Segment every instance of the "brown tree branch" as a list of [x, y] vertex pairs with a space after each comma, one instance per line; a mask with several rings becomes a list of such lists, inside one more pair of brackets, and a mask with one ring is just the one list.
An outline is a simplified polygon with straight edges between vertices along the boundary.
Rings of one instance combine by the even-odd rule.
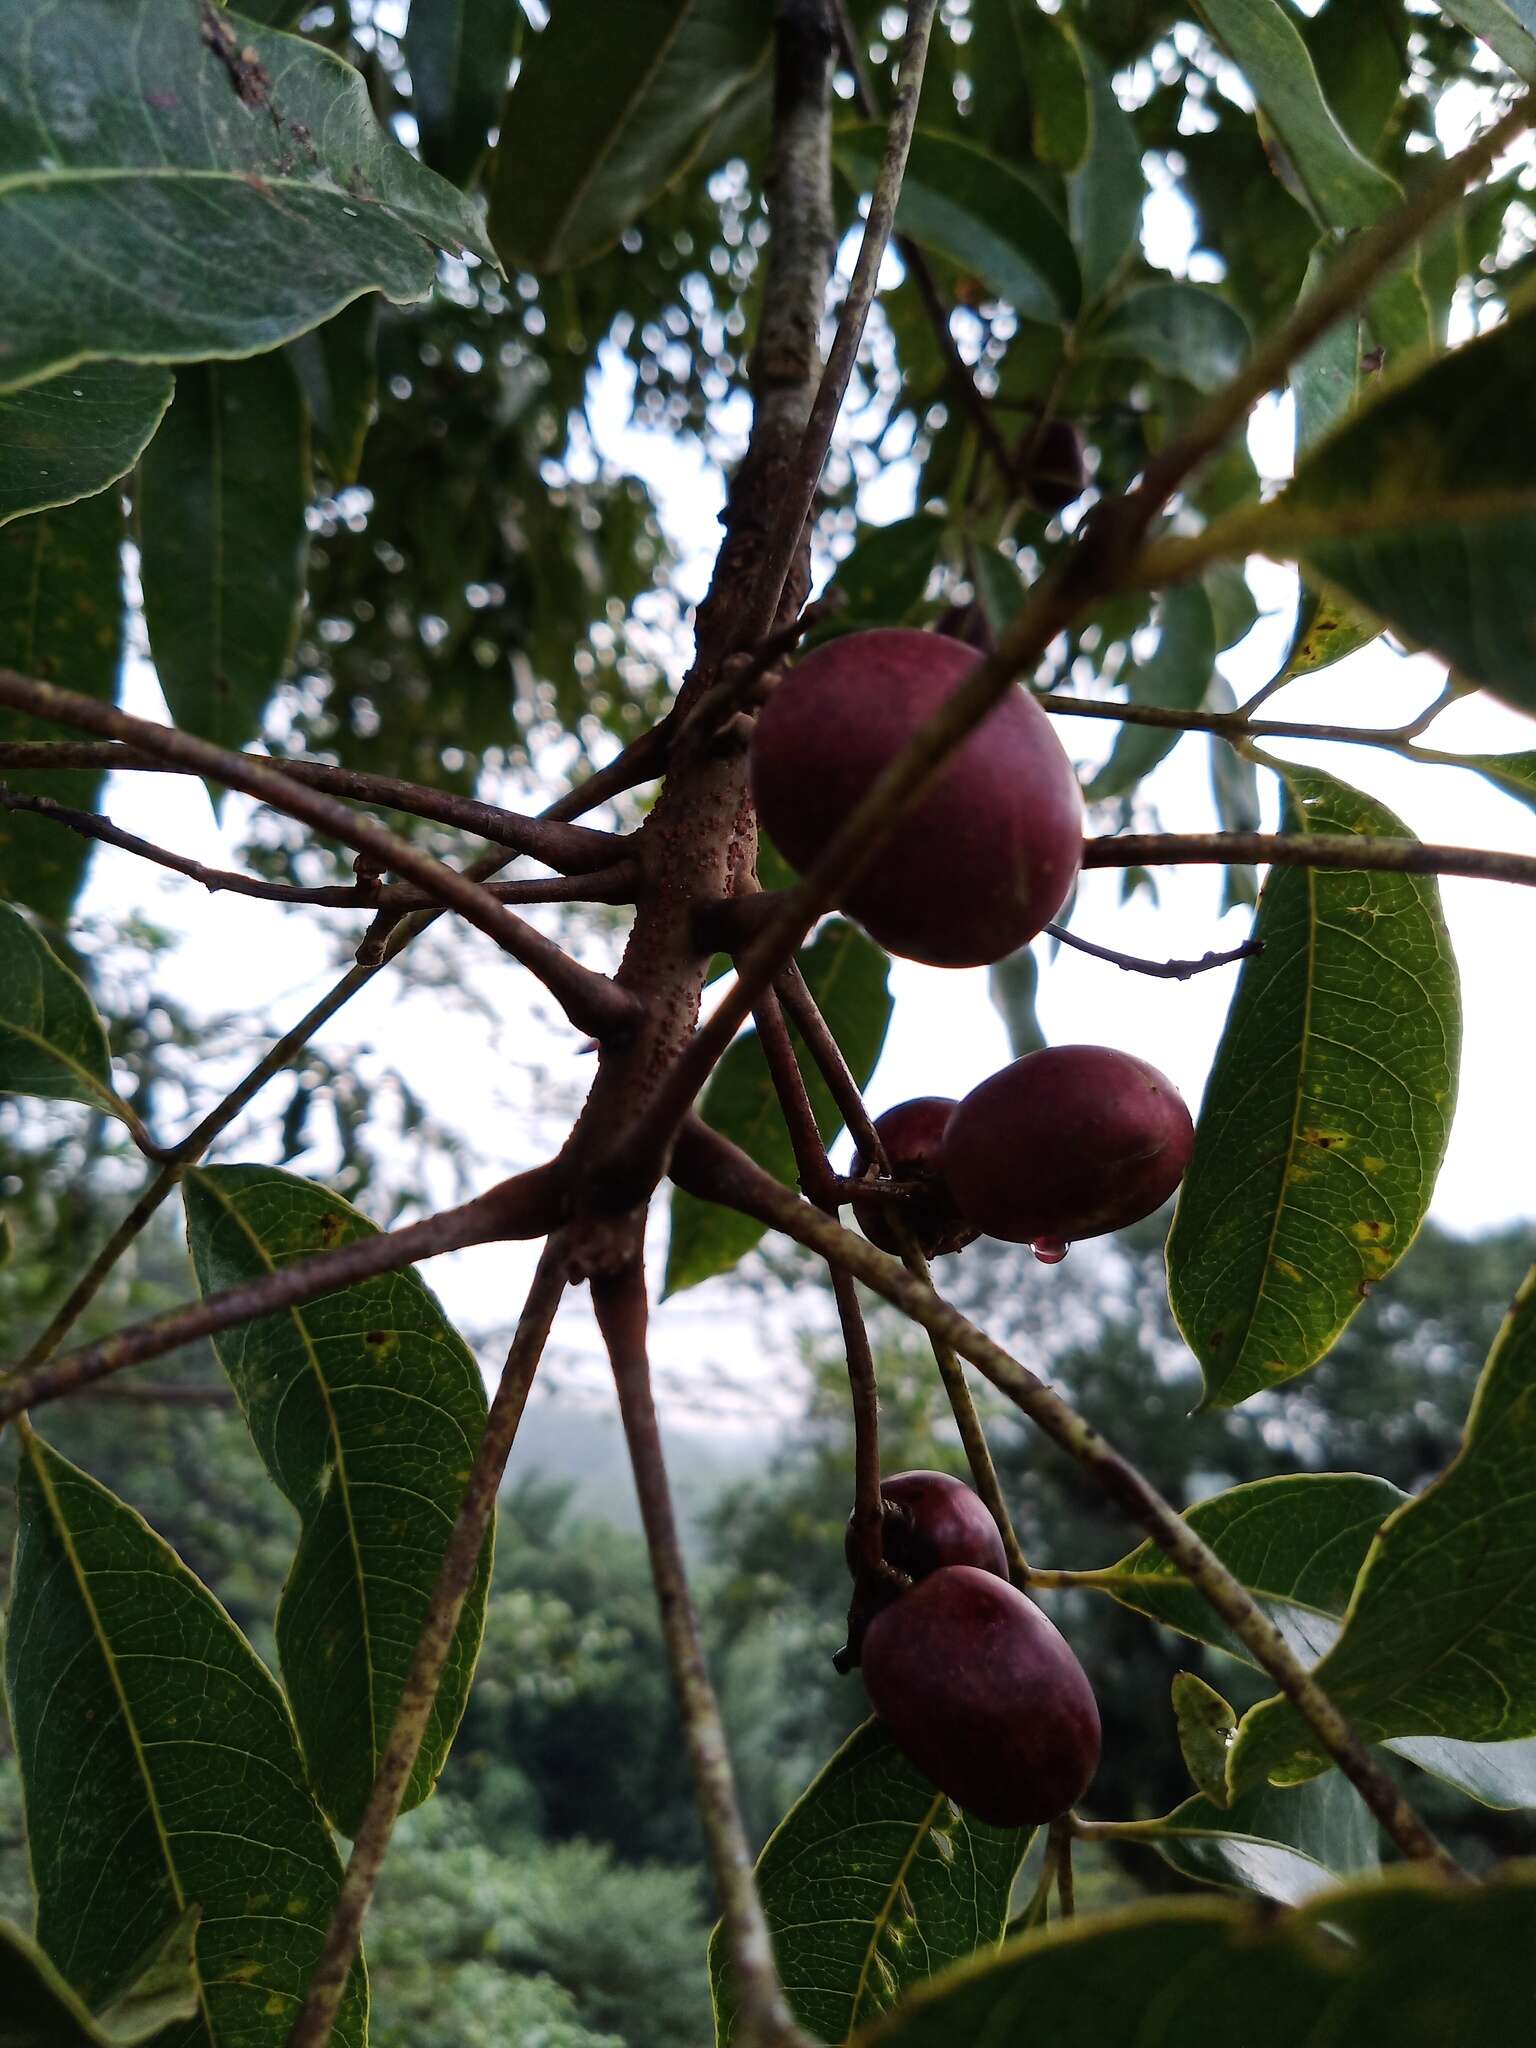
[[[623, 835], [576, 826], [545, 815], [531, 818], [473, 799], [418, 784], [313, 761], [246, 753], [240, 756], [295, 782], [350, 801], [370, 804], [451, 826], [538, 860], [566, 875], [601, 871], [623, 856]], [[90, 742], [0, 741], [0, 770], [93, 770], [191, 775], [203, 772], [116, 741]]]
[[1085, 842], [1083, 869], [1195, 864], [1258, 864], [1352, 871], [1380, 871], [1428, 875], [1448, 875], [1536, 886], [1536, 857], [1410, 840], [1356, 838], [1349, 835], [1281, 835], [1222, 833], [1185, 835], [1135, 834], [1096, 837]]
[[651, 1388], [645, 1284], [637, 1246], [633, 1259], [620, 1273], [594, 1278], [591, 1295], [613, 1370], [648, 1549], [666, 1649], [685, 1730], [711, 1868], [729, 1944], [738, 2014], [733, 2038], [745, 2048], [811, 2048], [791, 2018], [779, 1984], [769, 1931], [756, 1888], [752, 1853], [741, 1818], [727, 1741], [704, 1653], [677, 1526]]
[[673, 1156], [673, 1178], [699, 1197], [739, 1209], [839, 1264], [950, 1345], [1078, 1463], [1098, 1486], [1144, 1529], [1241, 1640], [1301, 1715], [1405, 1856], [1431, 1863], [1446, 1877], [1464, 1876], [1250, 1594], [1143, 1475], [1053, 1390], [906, 1269], [778, 1183], [729, 1142], [690, 1117]]
[[888, 1176], [891, 1166], [882, 1141], [863, 1099], [862, 1093], [797, 963], [792, 960], [776, 978], [774, 986], [785, 1010], [794, 1023], [824, 1081], [864, 1162]]
[[510, 1178], [467, 1203], [403, 1227], [353, 1241], [334, 1250], [294, 1261], [256, 1280], [181, 1306], [128, 1328], [99, 1343], [55, 1357], [32, 1372], [8, 1379], [0, 1388], [0, 1424], [30, 1407], [61, 1397], [123, 1369], [162, 1356], [194, 1340], [283, 1309], [297, 1307], [370, 1277], [398, 1270], [421, 1259], [480, 1243], [543, 1236], [564, 1220], [564, 1177], [553, 1164]]
[[268, 764], [213, 745], [177, 729], [142, 720], [99, 701], [0, 668], [0, 703], [41, 718], [135, 742], [144, 750], [181, 763], [229, 787], [239, 789], [375, 858], [475, 924], [541, 980], [574, 1024], [598, 1039], [621, 1033], [633, 1027], [638, 1006], [633, 996], [569, 957], [561, 948], [489, 895], [478, 884], [334, 798], [290, 781]]
[[430, 1720], [463, 1605], [474, 1579], [493, 1519], [498, 1490], [566, 1282], [562, 1246], [556, 1236], [545, 1247], [511, 1345], [442, 1562], [369, 1798], [355, 1839], [319, 1959], [308, 1981], [304, 2005], [288, 2037], [287, 2048], [323, 2048], [331, 2034], [358, 1948], [363, 1925], [409, 1780]]
[[1185, 981], [1198, 974], [1235, 963], [1262, 953], [1264, 946], [1263, 940], [1251, 939], [1234, 948], [1221, 952], [1208, 952], [1197, 959], [1174, 959], [1156, 962], [1108, 948], [1082, 938], [1054, 921], [1043, 929], [1059, 943], [1127, 971], [1155, 978]]

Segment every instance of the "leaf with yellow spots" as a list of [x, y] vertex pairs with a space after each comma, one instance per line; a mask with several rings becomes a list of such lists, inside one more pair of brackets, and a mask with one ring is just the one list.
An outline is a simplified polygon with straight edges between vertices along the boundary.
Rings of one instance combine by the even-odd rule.
[[[1434, 879], [1408, 875], [1289, 868], [1270, 871], [1254, 925], [1264, 951], [1244, 964], [1201, 1108], [1193, 1155], [1167, 1245], [1170, 1299], [1179, 1325], [1204, 1370], [1207, 1406], [1228, 1406], [1307, 1369], [1325, 1354], [1366, 1296], [1410, 1245], [1425, 1213], [1448, 1139], [1461, 1043], [1458, 980]], [[1404, 838], [1408, 829], [1382, 805], [1324, 774], [1285, 765], [1285, 831]]]
[[[1459, 1453], [1442, 1477], [1387, 1517], [1366, 1555], [1333, 1645], [1316, 1666], [1315, 1677], [1365, 1741], [1408, 1741], [1406, 1753], [1437, 1769], [1422, 1743], [1494, 1745], [1516, 1757], [1536, 1738], [1536, 1614], [1528, 1591], [1536, 1571], [1536, 1500], [1530, 1481], [1536, 1466], [1536, 1276], [1533, 1272], [1524, 1285], [1494, 1344], [1474, 1396]], [[1283, 1697], [1253, 1707], [1242, 1721], [1229, 1760], [1229, 1783], [1236, 1789], [1262, 1782], [1295, 1783], [1330, 1767], [1312, 1732]]]
[[[869, 1720], [845, 1742], [780, 1823], [759, 1857], [757, 1877], [781, 1978], [796, 2018], [817, 2042], [841, 2044], [944, 1965], [998, 1945], [1006, 1926], [1011, 1888], [1034, 1831], [993, 1828], [964, 1815], [899, 1753], [877, 1721]], [[709, 1948], [718, 2048], [729, 2048], [735, 2038], [735, 2004], [727, 1951], [718, 1928]]]
[[[372, 1783], [486, 1416], [485, 1388], [474, 1359], [423, 1282], [409, 1270], [353, 1285], [314, 1303], [229, 1331], [214, 1341], [269, 1474], [301, 1515], [302, 1532], [275, 1621], [279, 1653], [315, 1793], [343, 1833], [353, 1834]], [[338, 1195], [275, 1168], [230, 1166], [194, 1169], [184, 1181], [189, 1237], [200, 1287], [208, 1293], [255, 1280], [293, 1260], [373, 1234], [373, 1226]], [[490, 1540], [462, 1614], [405, 1805], [414, 1806], [429, 1796], [447, 1756], [464, 1707], [482, 1634]], [[297, 1894], [285, 1910], [299, 1916], [310, 1908]]]

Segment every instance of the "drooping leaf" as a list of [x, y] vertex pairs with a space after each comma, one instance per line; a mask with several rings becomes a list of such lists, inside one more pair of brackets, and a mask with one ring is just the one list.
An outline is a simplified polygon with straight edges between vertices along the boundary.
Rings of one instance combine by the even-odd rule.
[[[1252, 759], [1215, 733], [1208, 741], [1211, 791], [1221, 831], [1248, 834], [1259, 830], [1262, 822], [1257, 769]], [[1222, 910], [1256, 905], [1258, 898], [1257, 871], [1251, 864], [1230, 864], [1223, 869]], [[1218, 672], [1213, 673], [1204, 702], [1213, 711], [1224, 712], [1236, 709], [1236, 696], [1226, 678]]]
[[412, 107], [418, 123], [422, 160], [459, 185], [469, 182], [487, 151], [488, 135], [502, 105], [523, 19], [517, 0], [412, 0], [404, 38], [404, 52], [412, 83]]
[[[1010, 1890], [1034, 1831], [993, 1828], [968, 1817], [905, 1761], [876, 1720], [869, 1720], [848, 1739], [779, 1824], [758, 1860], [757, 1877], [780, 1975], [796, 2018], [818, 2041], [841, 2045], [944, 1965], [997, 1946], [1007, 1922]], [[709, 1950], [716, 2006], [717, 2048], [729, 2048], [734, 2038], [734, 2003], [725, 1946], [718, 1929]]]
[[[1027, 319], [1057, 323], [1077, 310], [1082, 284], [1071, 242], [1054, 214], [1025, 179], [1001, 159], [961, 137], [920, 129], [914, 136], [896, 217], [897, 228], [956, 266]], [[839, 129], [834, 137], [834, 160], [858, 191], [870, 190], [881, 159], [885, 133], [883, 125], [870, 123]]]
[[1289, 2048], [1331, 2040], [1389, 2040], [1395, 2048], [1444, 2048], [1448, 2038], [1499, 2043], [1530, 2013], [1529, 1949], [1536, 1936], [1536, 1870], [1509, 1864], [1490, 1884], [1448, 1888], [1409, 1870], [1323, 1891], [1295, 1911], [1275, 1916], [1233, 1899], [1160, 1900], [1031, 1933], [978, 1963], [952, 1968], [859, 2036], [859, 2048], [957, 2048], [958, 2043], [1049, 2042], [1056, 2048], [1147, 2048], [1150, 2011], [1163, 2041], [1200, 2048]]
[[1046, 1042], [1035, 1011], [1040, 969], [1032, 950], [1026, 946], [992, 965], [988, 972], [988, 990], [992, 1001], [1003, 1021], [1012, 1056], [1016, 1059], [1043, 1048]]
[[1174, 1676], [1171, 1691], [1181, 1755], [1195, 1785], [1211, 1804], [1222, 1809], [1227, 1805], [1226, 1756], [1236, 1725], [1236, 1714], [1226, 1699], [1197, 1674], [1183, 1670]]
[[0, 1920], [0, 2039], [7, 2048], [138, 2048], [155, 2040], [170, 2048], [172, 2030], [182, 2035], [199, 2010], [193, 1949], [199, 1914], [193, 1908], [176, 1921], [142, 1969], [132, 1973], [120, 1994], [93, 2016], [41, 1948], [10, 1923]]
[[833, 632], [860, 630], [874, 624], [898, 625], [919, 607], [943, 546], [946, 530], [945, 520], [933, 514], [921, 512], [885, 526], [865, 529], [854, 548], [836, 569], [828, 591], [841, 598], [841, 606], [828, 621]]
[[[860, 1086], [867, 1081], [879, 1057], [893, 1005], [886, 986], [888, 957], [858, 929], [838, 919], [829, 925], [799, 960], [806, 979]], [[708, 1123], [742, 1147], [761, 1166], [789, 1185], [796, 1179], [793, 1151], [756, 1033], [748, 1032], [735, 1042], [722, 1059], [700, 1103], [700, 1113]], [[761, 1239], [763, 1227], [748, 1218], [674, 1189], [665, 1288], [670, 1295], [732, 1268]], [[824, 1143], [833, 1142], [842, 1120], [817, 1071], [802, 1049], [801, 1064]]]
[[1138, 248], [1142, 208], [1148, 191], [1141, 160], [1142, 152], [1135, 125], [1119, 104], [1110, 77], [1101, 64], [1079, 45], [1090, 90], [1092, 144], [1086, 161], [1068, 182], [1069, 223], [1081, 277], [1085, 305], [1099, 300]]
[[[1211, 606], [1217, 651], [1226, 651], [1245, 637], [1259, 618], [1258, 606], [1240, 564], [1232, 562], [1218, 562], [1205, 571], [1201, 579]], [[1232, 695], [1223, 678], [1222, 687], [1227, 696]], [[1208, 690], [1207, 703], [1212, 700]]]
[[[0, 528], [0, 664], [109, 703], [116, 694], [124, 618], [121, 564], [124, 518], [119, 492], [111, 491]], [[62, 926], [89, 865], [93, 843], [44, 818], [0, 810], [0, 893]], [[7, 771], [3, 778], [13, 788], [86, 810], [94, 808], [103, 777], [95, 771]], [[59, 728], [0, 707], [0, 740], [56, 740]]]
[[[201, 2016], [172, 2035], [176, 2048], [238, 2042], [242, 2048], [281, 2048], [318, 1955], [342, 1875], [339, 1857], [307, 1787], [288, 1709], [274, 1681], [219, 1604], [133, 1510], [34, 1436], [26, 1441], [19, 1480], [19, 1532], [5, 1649], [7, 1690], [27, 1808], [39, 1943], [88, 2007], [114, 1999], [149, 1947], [197, 1907], [196, 1966]], [[361, 2048], [366, 2029], [366, 1984], [359, 1966], [344, 2000], [334, 2039]]]
[[[1331, 429], [1352, 412], [1359, 401], [1362, 387], [1363, 321], [1358, 315], [1348, 315], [1331, 325], [1320, 340], [1294, 362], [1289, 375], [1295, 403], [1295, 450], [1298, 459]], [[1308, 296], [1320, 283], [1327, 270], [1330, 251], [1326, 245], [1315, 252], [1307, 270], [1302, 297]]]
[[1028, 593], [1028, 586], [1017, 559], [1011, 554], [990, 546], [977, 546], [968, 556], [968, 565], [984, 618], [994, 635], [1000, 634], [1023, 606]]
[[1373, 642], [1380, 635], [1380, 625], [1354, 606], [1302, 584], [1293, 636], [1278, 675], [1288, 681], [1322, 671]]
[[[1228, 1406], [1307, 1369], [1324, 1354], [1370, 1290], [1406, 1251], [1423, 1219], [1449, 1134], [1461, 1045], [1458, 979], [1434, 880], [1410, 875], [1275, 868], [1265, 885], [1254, 930], [1266, 950], [1245, 962], [1197, 1121], [1196, 1143], [1168, 1241], [1169, 1294], [1180, 1329], [1203, 1366], [1206, 1405]], [[1285, 765], [1285, 831], [1405, 838], [1408, 830], [1391, 812], [1330, 777]]]
[[89, 360], [177, 362], [270, 349], [324, 320], [361, 292], [376, 289], [401, 302], [426, 297], [435, 271], [432, 243], [470, 249], [492, 261], [480, 208], [394, 143], [374, 117], [362, 76], [316, 44], [261, 28], [196, 0], [80, 0], [39, 11], [30, 0], [0, 0], [0, 101], [9, 111], [0, 135], [0, 270], [9, 280], [0, 315], [0, 388], [19, 388]]
[[[1317, 1667], [1317, 1678], [1365, 1740], [1424, 1736], [1498, 1744], [1536, 1736], [1536, 1635], [1526, 1591], [1536, 1564], [1536, 1506], [1529, 1479], [1536, 1452], [1536, 1278], [1535, 1273], [1524, 1285], [1492, 1349], [1476, 1390], [1458, 1457], [1441, 1477], [1387, 1520], [1365, 1561], [1336, 1641]], [[1303, 1779], [1328, 1766], [1312, 1735], [1285, 1701], [1264, 1701], [1244, 1716], [1228, 1767], [1233, 1785]]]
[[714, 120], [768, 62], [773, 15], [769, 0], [589, 0], [582, 7], [556, 0], [545, 31], [525, 43], [522, 67], [504, 108], [491, 180], [492, 238], [507, 264], [550, 274], [578, 265], [607, 249], [691, 160]]
[[[302, 1534], [275, 1621], [279, 1654], [315, 1794], [343, 1833], [353, 1834], [367, 1799], [484, 1424], [487, 1398], [474, 1359], [420, 1279], [410, 1271], [357, 1283], [308, 1306], [247, 1324], [214, 1340], [263, 1461], [302, 1519]], [[374, 1229], [350, 1204], [318, 1186], [270, 1167], [196, 1168], [183, 1182], [194, 1267], [204, 1294], [255, 1281], [297, 1258], [374, 1235]], [[444, 1764], [465, 1703], [482, 1634], [491, 1542], [466, 1602], [405, 1802], [407, 1809], [428, 1797]]]
[[309, 493], [307, 432], [302, 398], [291, 367], [280, 355], [271, 354], [248, 361], [195, 365], [178, 373], [176, 401], [141, 466], [136, 508], [146, 622], [157, 673], [176, 724], [225, 747], [239, 748], [259, 734], [264, 710], [294, 646], [303, 594], [307, 538], [304, 515]]
[[[1125, 677], [1131, 704], [1161, 708], [1196, 709], [1204, 699], [1213, 673], [1216, 651], [1215, 628], [1211, 605], [1203, 585], [1196, 583], [1172, 589], [1162, 600], [1160, 640], [1151, 656], [1133, 666]], [[1091, 803], [1127, 793], [1149, 774], [1183, 737], [1181, 729], [1129, 723], [1121, 726], [1105, 765], [1096, 773], [1084, 794]]]
[[0, 1092], [79, 1102], [120, 1117], [125, 1111], [112, 1086], [106, 1030], [85, 987], [17, 910], [0, 900]]
[[1249, 337], [1245, 322], [1235, 308], [1209, 288], [1180, 281], [1139, 287], [1120, 300], [1087, 337], [1084, 350], [1090, 354], [1133, 357], [1206, 393], [1218, 390], [1235, 375], [1248, 353]]
[[172, 377], [163, 367], [120, 363], [92, 363], [0, 398], [0, 526], [25, 514], [67, 505], [100, 492], [130, 469], [150, 439], [171, 400]]
[[[1503, 792], [1536, 809], [1536, 750], [1520, 753], [1493, 755], [1471, 755], [1458, 757], [1461, 763], [1483, 775]], [[1450, 757], [1438, 757], [1443, 761]]]
[[357, 481], [367, 434], [378, 414], [378, 376], [376, 351], [379, 300], [371, 295], [357, 300], [322, 326], [290, 344], [290, 356], [308, 406], [313, 454], [335, 484], [350, 485]]
[[1375, 1870], [1379, 1861], [1377, 1828], [1358, 1793], [1341, 1774], [1331, 1773], [1309, 1785], [1281, 1790], [1264, 1785], [1245, 1793], [1227, 1806], [1196, 1795], [1158, 1822], [1146, 1824], [1146, 1836], [1175, 1870], [1196, 1881], [1255, 1893], [1293, 1907], [1324, 1891], [1337, 1879]]
[[1309, 453], [1292, 484], [1258, 522], [1264, 530], [1256, 545], [1300, 559], [1312, 577], [1375, 614], [1408, 641], [1430, 648], [1460, 672], [1525, 709], [1536, 708], [1530, 637], [1529, 561], [1536, 542], [1536, 391], [1528, 371], [1534, 317], [1527, 312], [1410, 375], [1384, 379], [1369, 404]]

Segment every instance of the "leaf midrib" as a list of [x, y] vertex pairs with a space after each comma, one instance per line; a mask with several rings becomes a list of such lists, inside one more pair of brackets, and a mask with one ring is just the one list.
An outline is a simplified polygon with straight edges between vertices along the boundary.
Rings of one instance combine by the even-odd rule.
[[871, 1932], [865, 1948], [858, 1979], [852, 1995], [849, 2025], [845, 2041], [851, 2039], [860, 2022], [860, 2013], [869, 1978], [870, 1969], [882, 1935], [893, 1917], [894, 1902], [902, 1889], [919, 1849], [931, 1831], [937, 1813], [946, 1800], [946, 1794], [937, 1792], [918, 1825], [913, 1829], [912, 1838], [879, 1909], [870, 1922]]

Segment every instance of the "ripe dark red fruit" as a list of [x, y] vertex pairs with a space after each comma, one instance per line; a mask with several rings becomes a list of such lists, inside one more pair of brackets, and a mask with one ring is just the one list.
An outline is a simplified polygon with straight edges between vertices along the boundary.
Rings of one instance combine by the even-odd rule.
[[[1021, 689], [1012, 686], [881, 846], [878, 856], [839, 901], [889, 952], [931, 964], [956, 967], [990, 964], [1027, 943], [1055, 914], [1072, 888], [1081, 858], [1082, 804], [1075, 775], [1044, 711]], [[753, 791], [763, 825], [780, 850], [798, 870], [809, 867], [861, 799], [924, 723], [950, 698], [980, 657], [974, 649], [940, 635], [904, 629], [879, 629], [836, 639], [814, 650], [775, 686], [755, 725], [751, 758]]]
[[1085, 447], [1080, 430], [1070, 421], [1051, 418], [1025, 447], [1020, 468], [1020, 480], [1034, 503], [1044, 511], [1059, 512], [1082, 495], [1088, 481]]
[[[915, 1582], [942, 1568], [964, 1564], [1007, 1578], [1007, 1559], [997, 1527], [981, 1498], [963, 1481], [941, 1472], [920, 1470], [895, 1475], [882, 1481], [882, 1543], [884, 1560]], [[859, 1570], [851, 1521], [845, 1541], [845, 1553], [851, 1573]]]
[[954, 1566], [933, 1573], [873, 1618], [863, 1641], [863, 1675], [871, 1703], [899, 1748], [937, 1787], [975, 1817], [998, 1826], [1019, 1827], [1052, 1821], [1080, 1800], [1098, 1765], [1101, 1735], [1097, 1708], [1088, 1679], [1066, 1641], [1037, 1607], [1009, 1583], [974, 1567]]
[[[921, 1097], [899, 1104], [875, 1120], [875, 1128], [883, 1143], [895, 1180], [918, 1183], [921, 1191], [897, 1203], [855, 1199], [852, 1207], [861, 1232], [878, 1247], [899, 1257], [907, 1246], [897, 1226], [903, 1223], [927, 1258], [960, 1249], [977, 1235], [962, 1216], [942, 1176], [939, 1163], [943, 1134], [957, 1104], [953, 1098]], [[859, 1152], [852, 1167], [855, 1179], [866, 1174], [870, 1162]]]
[[1009, 1241], [1061, 1240], [1067, 1243], [1117, 1230], [1151, 1213], [1176, 1190], [1189, 1161], [1194, 1133], [1189, 1111], [1171, 1082], [1148, 1063], [1112, 1048], [1066, 1045], [1029, 1054], [992, 1076], [964, 1099], [946, 1127], [941, 1168], [963, 1213], [976, 1230]]

